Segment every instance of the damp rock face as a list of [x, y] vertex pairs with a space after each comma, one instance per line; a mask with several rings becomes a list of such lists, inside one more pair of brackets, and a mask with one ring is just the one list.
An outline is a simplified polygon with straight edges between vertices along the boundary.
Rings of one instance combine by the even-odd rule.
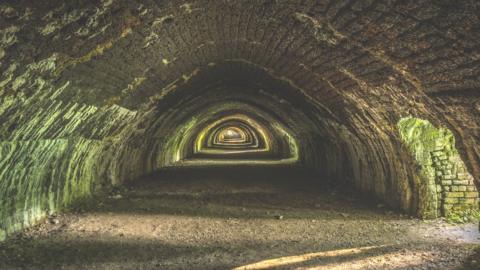
[[366, 195], [380, 199], [393, 207], [421, 217], [437, 217], [468, 208], [477, 208], [480, 173], [480, 17], [480, 4], [476, 1], [421, 1], [394, 3], [379, 1], [178, 1], [125, 1], [101, 0], [82, 4], [62, 1], [3, 1], [0, 5], [0, 238], [36, 222], [42, 218], [106, 188], [118, 185], [167, 166], [174, 166], [188, 156], [192, 140], [210, 119], [241, 112], [261, 121], [268, 120], [279, 139], [271, 145], [275, 150], [293, 149], [294, 163], [317, 171], [319, 181], [336, 181], [350, 184]]
[[420, 192], [418, 214], [424, 217], [431, 218], [450, 215], [453, 212], [468, 209], [476, 209], [478, 205], [478, 193], [474, 182], [474, 178], [467, 172], [466, 168], [455, 147], [455, 140], [453, 135], [450, 130], [442, 128], [435, 128], [432, 124], [425, 120], [410, 117], [401, 119], [398, 124], [399, 131], [403, 140], [408, 146], [420, 166], [420, 177], [418, 180], [418, 187]]

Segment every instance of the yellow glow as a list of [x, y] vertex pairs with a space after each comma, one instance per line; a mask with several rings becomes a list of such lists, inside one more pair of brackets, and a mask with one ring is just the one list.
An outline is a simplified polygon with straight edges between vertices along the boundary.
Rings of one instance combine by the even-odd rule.
[[247, 142], [250, 137], [247, 134], [242, 128], [234, 126], [227, 126], [229, 127], [223, 128], [215, 135], [214, 141], [216, 144], [229, 143], [243, 143]]
[[378, 248], [385, 247], [385, 245], [378, 246], [372, 246], [356, 248], [344, 249], [330, 251], [311, 253], [300, 255], [283, 257], [261, 261], [256, 263], [246, 265], [234, 268], [231, 270], [251, 270], [270, 269], [275, 267], [279, 267], [291, 264], [304, 262], [313, 259], [334, 257], [337, 256], [341, 256], [358, 254], [372, 249]]
[[244, 122], [249, 125], [256, 130], [262, 139], [265, 143], [265, 147], [260, 149], [236, 151], [232, 151], [232, 153], [236, 152], [253, 151], [259, 152], [270, 151], [272, 142], [266, 132], [264, 127], [249, 117], [245, 115], [240, 114], [236, 114], [231, 116], [225, 117], [214, 122], [204, 128], [199, 134], [197, 138], [194, 143], [194, 153], [205, 152], [210, 152], [215, 153], [219, 150], [209, 150], [203, 149], [203, 145], [202, 143], [205, 139], [206, 134], [208, 134], [211, 129], [220, 124], [227, 121], [234, 120], [238, 120]]

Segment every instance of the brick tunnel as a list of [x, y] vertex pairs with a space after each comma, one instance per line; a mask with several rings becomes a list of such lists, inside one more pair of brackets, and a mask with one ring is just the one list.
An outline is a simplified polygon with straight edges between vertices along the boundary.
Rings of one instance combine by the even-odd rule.
[[478, 191], [480, 176], [480, 2], [473, 0], [406, 1], [390, 0], [179, 0], [19, 1], [7, 0], [0, 2], [0, 269], [425, 269], [480, 269]]

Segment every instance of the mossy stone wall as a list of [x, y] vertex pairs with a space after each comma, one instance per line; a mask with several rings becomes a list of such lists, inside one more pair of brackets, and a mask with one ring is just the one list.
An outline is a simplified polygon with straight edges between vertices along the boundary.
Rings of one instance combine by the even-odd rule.
[[418, 192], [419, 204], [419, 215], [426, 218], [434, 218], [442, 216], [448, 216], [456, 212], [465, 210], [478, 208], [478, 192], [474, 183], [474, 179], [467, 171], [465, 165], [460, 156], [455, 146], [455, 139], [451, 131], [443, 127], [437, 128], [430, 123], [429, 121], [413, 117], [401, 118], [397, 125], [402, 139], [414, 156], [419, 165], [420, 173], [418, 179], [415, 180]]

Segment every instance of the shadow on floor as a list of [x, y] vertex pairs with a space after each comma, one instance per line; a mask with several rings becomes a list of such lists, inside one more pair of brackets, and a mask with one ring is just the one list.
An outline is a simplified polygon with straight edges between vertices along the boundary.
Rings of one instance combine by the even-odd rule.
[[[252, 256], [258, 260], [262, 260], [281, 256], [285, 257], [295, 255], [283, 252], [284, 248], [271, 249], [271, 242], [246, 242], [229, 246], [224, 243], [220, 245], [176, 245], [143, 239], [121, 238], [107, 238], [99, 236], [97, 238], [79, 239], [65, 241], [61, 239], [53, 238], [36, 239], [31, 241], [25, 239], [6, 246], [0, 245], [0, 269], [93, 269], [100, 266], [101, 269], [128, 269], [230, 269], [251, 264]], [[292, 269], [292, 267], [309, 266], [316, 266], [353, 261], [374, 256], [384, 255], [397, 251], [400, 247], [386, 246], [380, 246], [354, 252], [341, 252], [347, 244], [339, 244], [339, 250], [325, 250], [324, 253], [330, 253], [334, 255], [320, 256], [299, 262], [277, 264], [274, 269]], [[305, 252], [320, 251], [311, 249], [314, 243], [305, 242], [298, 248], [297, 252]], [[258, 268], [245, 268], [249, 269], [260, 269]]]
[[469, 257], [467, 259], [464, 264], [459, 270], [476, 270], [480, 269], [480, 245], [477, 245], [477, 246], [474, 250], [473, 254]]
[[377, 208], [378, 202], [374, 200], [369, 201], [359, 197], [354, 189], [347, 186], [333, 185], [323, 181], [309, 171], [287, 166], [263, 167], [242, 165], [231, 167], [193, 167], [172, 168], [151, 175], [129, 184], [126, 191], [113, 194], [112, 199], [103, 200], [101, 204], [96, 204], [94, 208], [87, 210], [102, 213], [137, 213], [147, 215], [163, 214], [191, 216], [245, 218], [270, 218], [280, 215], [290, 218], [305, 219], [368, 219], [375, 218], [379, 214], [384, 215], [388, 212], [387, 219], [400, 219], [399, 215], [394, 213], [383, 207]]
[[[267, 269], [290, 269], [298, 267], [326, 269], [346, 265], [344, 269], [365, 269], [360, 267], [374, 265], [378, 267], [398, 257], [403, 258], [398, 267], [390, 262], [388, 269], [424, 267], [427, 263], [422, 256], [438, 257], [448, 254], [455, 257], [456, 248], [449, 245], [437, 247], [434, 255], [429, 255], [434, 242], [410, 237], [406, 234], [415, 223], [377, 206], [377, 202], [360, 200], [354, 191], [346, 187], [323, 184], [309, 172], [287, 167], [265, 168], [239, 166], [233, 168], [197, 167], [166, 170], [132, 183], [124, 190], [116, 190], [108, 198], [92, 202], [83, 214], [65, 215], [64, 220], [51, 224], [44, 224], [0, 245], [0, 269], [224, 269], [246, 266], [267, 260], [276, 259], [282, 260], [301, 257]], [[342, 252], [343, 249], [373, 246], [369, 249], [362, 249], [357, 252]], [[408, 250], [407, 254], [397, 255], [400, 250]], [[312, 253], [320, 253], [315, 256], [303, 256]]]

